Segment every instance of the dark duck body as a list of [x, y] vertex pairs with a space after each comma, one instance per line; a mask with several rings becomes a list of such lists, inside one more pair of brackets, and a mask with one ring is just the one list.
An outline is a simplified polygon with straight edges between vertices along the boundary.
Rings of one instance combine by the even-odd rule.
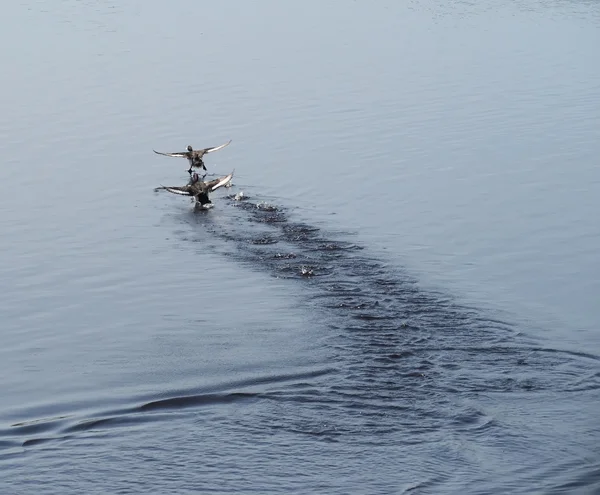
[[230, 139], [228, 142], [219, 146], [206, 148], [197, 150], [194, 150], [191, 145], [188, 144], [187, 151], [181, 152], [166, 153], [153, 150], [155, 153], [166, 156], [187, 158], [190, 165], [188, 172], [191, 176], [192, 172], [192, 168], [201, 168], [205, 171], [207, 170], [203, 160], [203, 155], [220, 150], [232, 143]]

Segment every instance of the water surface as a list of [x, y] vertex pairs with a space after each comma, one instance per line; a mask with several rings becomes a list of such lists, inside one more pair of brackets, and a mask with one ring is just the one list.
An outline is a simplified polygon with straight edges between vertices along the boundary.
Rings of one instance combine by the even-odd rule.
[[[475, 4], [420, 1], [410, 3], [264, 2], [197, 2], [128, 4], [60, 1], [51, 8], [28, 0], [5, 8], [0, 56], [4, 71], [0, 124], [0, 219], [4, 232], [0, 261], [1, 314], [0, 491], [10, 493], [256, 492], [261, 493], [592, 493], [600, 491], [597, 408], [600, 392], [598, 228], [600, 79], [595, 47], [600, 46], [600, 9], [595, 2], [551, 1]], [[185, 161], [151, 153], [222, 144], [230, 138], [233, 144], [205, 159], [211, 175], [235, 171], [234, 188], [214, 193], [214, 210], [195, 213], [187, 199], [152, 191], [157, 184], [185, 184]]]

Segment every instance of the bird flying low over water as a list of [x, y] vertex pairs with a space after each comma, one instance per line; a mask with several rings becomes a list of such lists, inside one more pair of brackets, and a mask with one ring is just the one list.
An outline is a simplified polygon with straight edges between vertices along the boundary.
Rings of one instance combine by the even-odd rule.
[[213, 192], [219, 188], [228, 185], [232, 179], [234, 172], [232, 171], [229, 175], [206, 182], [201, 180], [197, 173], [194, 172], [188, 184], [181, 186], [162, 186], [155, 188], [155, 191], [164, 190], [175, 194], [195, 197], [196, 205], [206, 209], [212, 203], [209, 197], [209, 193]]
[[207, 170], [203, 160], [203, 155], [220, 150], [232, 143], [230, 139], [228, 142], [219, 146], [206, 148], [197, 150], [194, 150], [191, 145], [188, 144], [187, 151], [170, 153], [161, 152], [153, 150], [156, 154], [173, 157], [182, 157], [187, 158], [190, 165], [188, 172], [192, 176], [192, 167], [201, 168], [205, 171]]

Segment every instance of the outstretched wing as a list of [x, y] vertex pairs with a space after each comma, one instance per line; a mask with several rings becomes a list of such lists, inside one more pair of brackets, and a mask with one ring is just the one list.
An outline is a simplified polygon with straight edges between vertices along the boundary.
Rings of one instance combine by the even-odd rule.
[[207, 183], [207, 186], [211, 189], [209, 190], [214, 191], [223, 186], [227, 185], [232, 179], [234, 172], [233, 172], [228, 175], [224, 177], [216, 179]]
[[161, 187], [156, 189], [163, 189], [174, 194], [189, 196], [192, 196], [193, 194], [189, 189], [187, 186], [178, 187], [172, 186], [174, 187], [164, 186], [161, 185]]
[[217, 151], [227, 146], [231, 143], [231, 140], [228, 141], [228, 142], [219, 146], [215, 147], [211, 147], [201, 150], [202, 154], [205, 154]]
[[159, 154], [164, 156], [177, 157], [187, 157], [187, 152], [183, 152], [167, 153], [161, 152], [154, 150], [153, 151], [157, 154]]

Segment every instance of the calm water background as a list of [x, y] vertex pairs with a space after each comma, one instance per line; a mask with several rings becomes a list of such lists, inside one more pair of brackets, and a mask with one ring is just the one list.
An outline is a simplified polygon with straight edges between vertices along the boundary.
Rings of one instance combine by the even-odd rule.
[[[451, 2], [208, 2], [23, 2], [5, 4], [1, 21], [0, 206], [0, 314], [0, 493], [194, 493], [198, 492], [331, 493], [600, 493], [600, 282], [598, 209], [600, 205], [600, 3], [587, 1]], [[214, 210], [194, 214], [187, 199], [151, 191], [159, 183], [184, 184], [187, 162], [151, 153], [222, 144], [232, 138], [231, 146], [206, 158], [210, 173], [236, 172], [233, 190], [214, 193]], [[251, 199], [238, 203], [226, 197], [241, 190]], [[302, 265], [313, 269], [314, 277], [301, 277]]]

